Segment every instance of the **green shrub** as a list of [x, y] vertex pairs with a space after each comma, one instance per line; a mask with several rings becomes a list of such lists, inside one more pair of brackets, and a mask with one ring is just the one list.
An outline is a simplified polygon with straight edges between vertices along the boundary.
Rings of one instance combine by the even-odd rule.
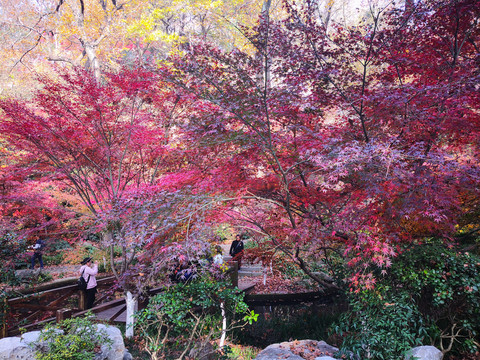
[[29, 266], [32, 253], [27, 251], [28, 244], [24, 239], [19, 237], [13, 233], [7, 233], [0, 237], [0, 256], [2, 260], [0, 267], [0, 276], [2, 276], [0, 280], [2, 282], [8, 282], [11, 277], [8, 275], [5, 279], [2, 274], [6, 271], [20, 268], [24, 268]]
[[[178, 352], [182, 353], [181, 358], [194, 347], [198, 350], [215, 338], [220, 338], [222, 331], [222, 303], [229, 325], [227, 331], [255, 318], [254, 314], [248, 312], [248, 307], [243, 301], [243, 295], [225, 281], [217, 281], [206, 273], [189, 282], [177, 284], [150, 299], [148, 307], [136, 314], [136, 328], [140, 331], [140, 336], [145, 342], [145, 350], [151, 355], [152, 359], [159, 359], [161, 354]], [[238, 322], [233, 321], [237, 314], [242, 314], [242, 319]]]
[[223, 359], [234, 359], [251, 360], [255, 359], [258, 354], [261, 350], [261, 349], [256, 348], [249, 346], [225, 346], [223, 350], [224, 354], [224, 356], [220, 358]]
[[43, 272], [39, 272], [38, 277], [36, 279], [37, 282], [40, 283], [48, 282], [52, 280], [53, 278], [53, 276], [49, 273]]
[[30, 344], [36, 354], [36, 359], [41, 360], [63, 360], [67, 359], [76, 360], [90, 360], [95, 358], [96, 353], [102, 345], [111, 346], [112, 341], [108, 337], [104, 330], [99, 331], [91, 319], [93, 318], [91, 314], [88, 314], [84, 317], [80, 317], [68, 319], [59, 324], [48, 324], [42, 331], [37, 341]]
[[345, 338], [341, 348], [345, 354], [349, 351], [362, 358], [386, 359], [400, 358], [408, 348], [420, 344], [433, 344], [445, 353], [451, 351], [455, 354], [478, 351], [478, 336], [480, 329], [480, 257], [459, 251], [440, 242], [433, 240], [427, 243], [411, 247], [394, 259], [386, 274], [376, 276], [377, 283], [375, 289], [350, 294], [350, 311], [343, 316], [333, 331]]
[[352, 297], [349, 311], [342, 315], [333, 330], [335, 334], [344, 338], [339, 354], [347, 358], [352, 355], [356, 358], [365, 359], [402, 359], [406, 351], [413, 347], [421, 345], [427, 336], [427, 331], [423, 319], [414, 302], [405, 294], [393, 295], [387, 298], [381, 291], [365, 291]]
[[64, 254], [61, 250], [57, 252], [51, 254], [47, 254], [43, 255], [43, 261], [45, 264], [52, 265], [59, 265], [63, 263], [64, 258]]
[[437, 347], [446, 352], [451, 350], [457, 352], [478, 350], [473, 342], [477, 342], [480, 329], [480, 257], [448, 247], [438, 242], [433, 242], [416, 246], [401, 254], [394, 262], [388, 276], [385, 280], [390, 282], [393, 286], [392, 290], [401, 289], [412, 295], [424, 319], [429, 321], [431, 327], [436, 327], [436, 332], [431, 333], [432, 341]]
[[48, 249], [51, 251], [55, 252], [61, 250], [66, 250], [74, 248], [65, 240], [61, 239], [57, 239], [59, 240], [52, 241], [48, 243]]
[[21, 277], [18, 277], [18, 284], [23, 284], [28, 287], [32, 287], [39, 284], [51, 281], [53, 277], [50, 273], [41, 271], [33, 271], [29, 272], [26, 272], [21, 275]]

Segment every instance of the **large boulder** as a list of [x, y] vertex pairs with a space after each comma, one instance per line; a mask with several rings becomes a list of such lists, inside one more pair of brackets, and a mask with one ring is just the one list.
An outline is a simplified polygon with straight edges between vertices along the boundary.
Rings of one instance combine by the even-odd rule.
[[274, 360], [283, 359], [294, 360], [317, 359], [322, 360], [335, 359], [330, 357], [339, 350], [337, 348], [329, 345], [325, 341], [307, 340], [299, 340], [301, 341], [284, 342], [277, 344], [272, 344], [260, 352], [254, 360]]
[[24, 343], [20, 337], [9, 337], [7, 338], [0, 339], [0, 360], [8, 360], [10, 359], [23, 360], [35, 359], [34, 353], [28, 344]]
[[106, 345], [101, 345], [101, 353], [96, 355], [95, 360], [123, 360], [126, 349], [125, 348], [123, 339], [121, 331], [115, 326], [110, 326], [102, 324], [97, 324], [98, 331], [104, 330], [111, 341], [112, 339], [112, 343], [111, 347]]
[[412, 349], [408, 351], [405, 357], [406, 360], [442, 360], [443, 356], [443, 353], [439, 350], [433, 346], [420, 346]]
[[[28, 332], [19, 337], [11, 337], [0, 339], [0, 360], [30, 360], [35, 358], [34, 352], [29, 344], [37, 341], [41, 331], [34, 331], [32, 332]], [[95, 360], [118, 360], [131, 359], [131, 356], [125, 348], [122, 335], [119, 329], [113, 326], [107, 326], [102, 324], [98, 324], [97, 327], [99, 331], [104, 330], [112, 341], [111, 347], [105, 345], [101, 347], [101, 352], [95, 356]]]

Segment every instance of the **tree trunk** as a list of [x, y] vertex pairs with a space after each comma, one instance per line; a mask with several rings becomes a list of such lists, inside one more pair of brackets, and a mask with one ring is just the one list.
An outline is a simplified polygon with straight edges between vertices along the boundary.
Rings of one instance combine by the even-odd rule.
[[125, 300], [126, 298], [126, 327], [125, 334], [126, 338], [132, 338], [134, 334], [134, 314], [137, 308], [137, 298], [133, 296], [131, 292], [127, 290]]
[[97, 80], [97, 82], [100, 78], [100, 66], [95, 47], [90, 44], [86, 43], [84, 43], [84, 47], [88, 60], [88, 65]]

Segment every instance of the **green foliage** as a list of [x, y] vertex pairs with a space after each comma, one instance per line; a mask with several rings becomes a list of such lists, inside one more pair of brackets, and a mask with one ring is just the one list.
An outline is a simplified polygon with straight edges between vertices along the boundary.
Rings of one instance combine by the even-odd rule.
[[402, 359], [405, 352], [415, 346], [421, 345], [427, 333], [422, 317], [415, 304], [406, 294], [393, 295], [387, 299], [381, 292], [366, 291], [352, 296], [350, 303], [351, 309], [341, 316], [337, 324], [333, 329], [336, 334], [344, 338], [340, 351], [341, 355], [346, 356], [353, 355], [362, 359]]
[[260, 314], [254, 314], [256, 313], [252, 310], [246, 315], [245, 315], [243, 320], [248, 322], [250, 325], [257, 321], [258, 319], [258, 315]]
[[89, 360], [94, 359], [97, 350], [103, 345], [111, 346], [112, 341], [108, 337], [104, 330], [98, 331], [97, 327], [92, 321], [92, 315], [88, 314], [84, 317], [79, 317], [65, 320], [60, 324], [48, 324], [42, 331], [37, 341], [31, 344], [36, 353], [36, 359], [41, 360], [62, 360], [66, 359], [79, 360]]
[[54, 278], [53, 277], [50, 273], [44, 272], [39, 272], [38, 276], [37, 276], [36, 280], [38, 283], [42, 283], [50, 281]]
[[258, 248], [258, 245], [256, 241], [248, 241], [244, 243], [244, 248], [245, 250], [250, 249], [254, 249]]
[[260, 349], [248, 346], [229, 346], [227, 345], [223, 348], [224, 356], [220, 358], [225, 360], [230, 359], [236, 359], [251, 360], [255, 359], [258, 354], [260, 351]]
[[297, 277], [305, 278], [305, 273], [295, 264], [290, 263], [292, 262], [283, 261], [279, 261], [277, 265], [278, 270], [281, 272], [284, 277], [289, 278], [299, 278]]
[[56, 240], [48, 242], [48, 250], [43, 255], [43, 259], [44, 263], [51, 265], [59, 265], [64, 263], [66, 253], [74, 249], [67, 241], [61, 239]]
[[12, 233], [7, 233], [0, 237], [0, 254], [2, 261], [0, 267], [0, 282], [13, 285], [17, 285], [17, 280], [14, 275], [14, 270], [17, 268], [27, 267], [30, 261], [30, 256], [27, 252], [27, 247], [28, 245], [24, 239], [18, 237]]
[[54, 241], [53, 241], [48, 244], [49, 250], [55, 252], [61, 250], [66, 250], [74, 248], [70, 245], [70, 243], [65, 240], [61, 239], [58, 240]]
[[62, 264], [64, 259], [64, 255], [63, 252], [59, 251], [51, 254], [52, 255], [48, 254], [43, 255], [43, 261], [45, 264], [54, 265], [58, 265]]
[[228, 332], [233, 326], [237, 326], [234, 321], [235, 315], [238, 314], [249, 317], [243, 321], [253, 321], [255, 315], [248, 311], [248, 307], [243, 301], [243, 294], [238, 292], [237, 288], [232, 288], [228, 282], [216, 280], [206, 273], [196, 279], [187, 283], [179, 283], [150, 299], [148, 307], [136, 314], [136, 324], [145, 342], [145, 349], [154, 357], [163, 352], [173, 352], [180, 349], [185, 352], [194, 345], [198, 348], [199, 344], [204, 344], [213, 338], [219, 338], [222, 331], [222, 304], [229, 323]]
[[30, 272], [25, 272], [18, 280], [18, 284], [24, 284], [27, 286], [33, 286], [50, 281], [54, 278], [53, 277], [50, 273], [41, 271], [28, 271]]
[[480, 257], [464, 252], [458, 251], [452, 247], [447, 247], [440, 243], [434, 241], [430, 243], [413, 247], [398, 257], [393, 264], [389, 276], [386, 280], [390, 281], [395, 288], [401, 288], [412, 295], [425, 319], [429, 320], [432, 326], [438, 329], [432, 340], [442, 349], [450, 349], [458, 351], [472, 351], [476, 348], [472, 346], [473, 340], [477, 337], [480, 331]]
[[349, 351], [362, 358], [389, 359], [401, 357], [408, 348], [421, 344], [433, 344], [446, 353], [450, 351], [457, 353], [478, 351], [475, 345], [478, 341], [478, 336], [480, 329], [480, 257], [459, 251], [440, 242], [433, 241], [409, 248], [396, 258], [385, 275], [377, 274], [376, 289], [350, 293], [350, 311], [342, 316], [333, 331], [345, 339], [341, 347], [344, 354]]
[[104, 273], [111, 270], [110, 264], [109, 263], [103, 264], [105, 263], [101, 262], [98, 265], [98, 272], [100, 273]]

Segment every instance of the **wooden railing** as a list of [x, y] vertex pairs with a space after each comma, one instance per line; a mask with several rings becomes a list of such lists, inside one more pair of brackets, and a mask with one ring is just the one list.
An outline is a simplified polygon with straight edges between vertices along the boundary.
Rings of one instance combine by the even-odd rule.
[[[77, 278], [67, 279], [21, 291], [19, 297], [5, 299], [3, 319], [0, 331], [0, 338], [19, 335], [22, 328], [29, 331], [41, 328], [46, 324], [54, 321], [59, 322], [70, 317], [82, 316], [88, 311], [96, 314], [98, 318], [110, 323], [118, 321], [118, 317], [126, 311], [126, 304], [123, 295], [119, 298], [112, 289], [115, 282], [115, 276], [97, 278], [97, 284], [103, 295], [96, 299], [94, 307], [85, 311], [85, 292], [78, 290]], [[238, 286], [238, 266], [236, 260], [228, 263], [230, 268], [227, 273], [231, 280], [233, 286]], [[144, 300], [139, 305], [140, 309], [148, 304], [148, 298], [162, 291], [162, 286], [148, 291]], [[116, 289], [118, 294], [122, 289]]]
[[[29, 331], [40, 327], [49, 322], [62, 319], [61, 311], [66, 312], [65, 309], [70, 309], [73, 313], [83, 311], [85, 307], [85, 297], [84, 292], [79, 290], [76, 283], [77, 279], [73, 278], [62, 281], [22, 291], [19, 291], [19, 296], [5, 300], [2, 326], [0, 330], [0, 337], [10, 336], [19, 334], [21, 328]], [[97, 279], [98, 287], [105, 289], [111, 288], [114, 283], [115, 278], [112, 276]], [[103, 297], [96, 302], [98, 303], [105, 301], [108, 297]], [[107, 295], [111, 292], [106, 291]]]

